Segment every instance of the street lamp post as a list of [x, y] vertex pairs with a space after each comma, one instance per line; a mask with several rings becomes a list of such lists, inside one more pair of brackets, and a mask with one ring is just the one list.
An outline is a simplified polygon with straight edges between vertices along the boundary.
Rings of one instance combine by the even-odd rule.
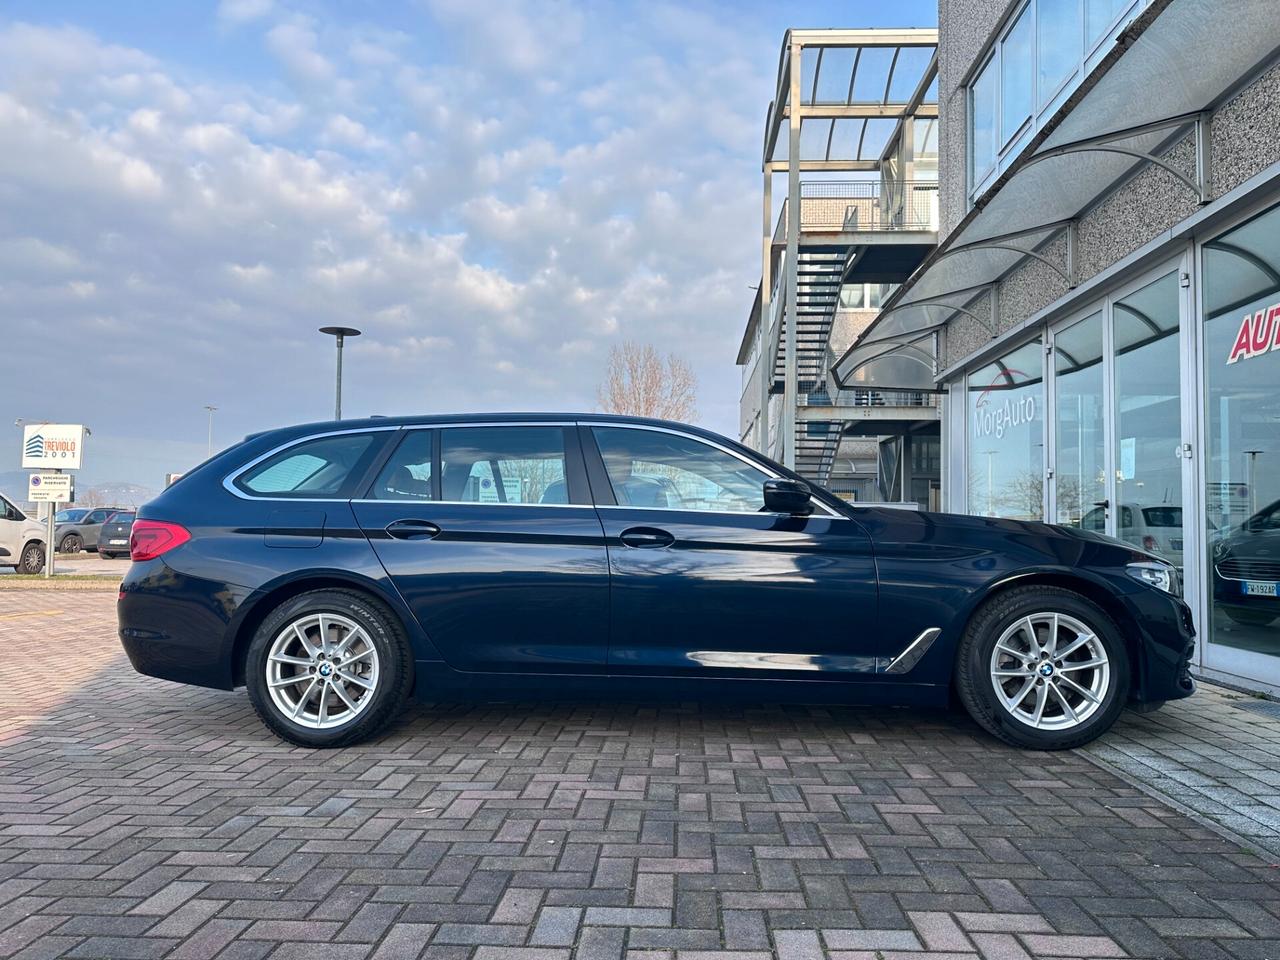
[[213, 414], [217, 409], [216, 405], [206, 404], [204, 407], [208, 413], [208, 432], [207, 457], [211, 457], [213, 450]]
[[343, 348], [345, 337], [361, 336], [361, 331], [355, 328], [339, 326], [328, 326], [319, 328], [319, 332], [336, 337], [336, 372], [335, 395], [335, 420], [341, 420], [342, 374]]

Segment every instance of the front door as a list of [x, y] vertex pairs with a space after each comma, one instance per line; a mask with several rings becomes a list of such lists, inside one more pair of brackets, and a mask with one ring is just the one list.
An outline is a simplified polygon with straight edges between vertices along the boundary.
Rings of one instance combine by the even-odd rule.
[[678, 431], [600, 423], [584, 432], [584, 445], [593, 475], [592, 485], [606, 537], [612, 578], [610, 672], [653, 672], [809, 679], [875, 674], [878, 662], [894, 655], [877, 625], [877, 586], [871, 542], [859, 524], [819, 505], [812, 516], [800, 517], [764, 512], [763, 484], [771, 475], [738, 453]]
[[576, 432], [571, 426], [535, 425], [452, 426], [407, 431], [365, 498], [351, 505], [377, 555], [427, 635], [450, 666], [467, 671], [587, 671], [603, 669], [607, 650], [608, 567], [601, 526], [589, 499]]

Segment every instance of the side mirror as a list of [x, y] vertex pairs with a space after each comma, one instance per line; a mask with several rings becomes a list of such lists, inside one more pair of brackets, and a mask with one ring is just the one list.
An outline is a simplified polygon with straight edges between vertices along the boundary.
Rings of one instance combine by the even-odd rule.
[[764, 482], [763, 492], [765, 509], [770, 512], [807, 516], [813, 512], [813, 504], [811, 498], [812, 491], [809, 485], [803, 481], [787, 479], [770, 479]]

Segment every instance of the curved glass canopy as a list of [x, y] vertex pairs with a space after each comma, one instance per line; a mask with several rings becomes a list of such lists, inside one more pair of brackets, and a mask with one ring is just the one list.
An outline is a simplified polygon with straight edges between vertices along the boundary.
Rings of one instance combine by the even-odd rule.
[[[859, 366], [851, 358], [861, 345], [932, 329], [948, 319], [940, 303], [961, 309], [1027, 259], [1040, 259], [1062, 277], [1065, 290], [1075, 284], [1067, 245], [1057, 239], [1072, 223], [1142, 165], [1155, 164], [1186, 188], [1193, 201], [1210, 200], [1209, 157], [1206, 112], [1220, 104], [1241, 82], [1274, 56], [1278, 45], [1276, 0], [1232, 0], [1228, 12], [1220, 0], [1172, 0], [1138, 17], [1082, 87], [1073, 106], [1052, 121], [901, 288], [835, 368], [838, 382]], [[1168, 148], [1191, 136], [1196, 154], [1189, 164], [1168, 154]]]

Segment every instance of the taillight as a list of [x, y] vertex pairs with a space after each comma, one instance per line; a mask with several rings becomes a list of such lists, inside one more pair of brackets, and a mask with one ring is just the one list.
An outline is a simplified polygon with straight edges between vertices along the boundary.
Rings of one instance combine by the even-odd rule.
[[130, 539], [130, 556], [133, 561], [143, 561], [153, 559], [189, 541], [191, 536], [188, 530], [179, 524], [162, 521], [139, 519], [133, 523]]
[[1149, 535], [1144, 535], [1142, 542], [1143, 548], [1149, 551], [1155, 551], [1157, 548], [1157, 542], [1154, 536]]

